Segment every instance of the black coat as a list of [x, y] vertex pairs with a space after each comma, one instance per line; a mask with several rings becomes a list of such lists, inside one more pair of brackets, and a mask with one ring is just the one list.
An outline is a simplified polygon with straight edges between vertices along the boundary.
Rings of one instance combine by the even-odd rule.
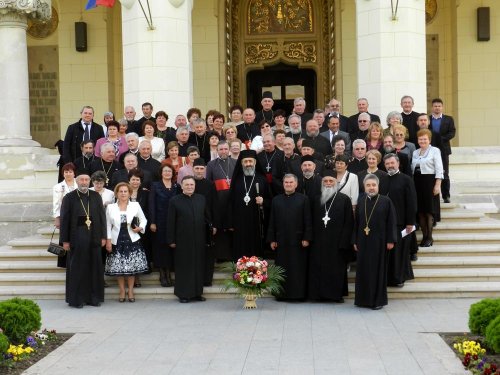
[[[118, 183], [123, 182], [129, 182], [128, 172], [129, 173], [130, 172], [126, 169], [121, 169], [113, 173], [108, 189], [113, 190]], [[144, 174], [144, 176], [142, 180], [142, 187], [149, 189], [153, 180], [151, 172], [147, 170], [143, 170], [141, 169]]]
[[[440, 129], [439, 134], [440, 135], [442, 144], [440, 149], [444, 154], [449, 155], [452, 153], [451, 148], [450, 141], [455, 137], [456, 131], [454, 120], [451, 116], [445, 115], [443, 113], [442, 117]], [[429, 129], [434, 133], [436, 132], [432, 128], [432, 115], [429, 118], [429, 125], [430, 123]]]
[[[65, 164], [70, 162], [74, 162], [78, 157], [82, 156], [81, 149], [81, 144], [83, 140], [84, 134], [84, 128], [81, 123], [81, 119], [75, 123], [68, 126], [64, 140], [63, 149], [63, 159]], [[102, 126], [98, 123], [92, 122], [90, 130], [90, 139], [96, 144], [97, 140], [104, 137], [104, 130]]]

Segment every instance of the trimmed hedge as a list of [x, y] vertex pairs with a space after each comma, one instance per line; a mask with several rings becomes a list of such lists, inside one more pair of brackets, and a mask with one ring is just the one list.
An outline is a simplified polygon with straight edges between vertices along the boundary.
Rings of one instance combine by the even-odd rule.
[[[0, 333], [0, 356], [5, 353], [6, 353], [9, 348], [10, 344], [8, 339], [6, 335], [2, 333]], [[0, 358], [0, 362], [1, 360], [3, 358]]]
[[500, 315], [494, 319], [490, 322], [486, 329], [486, 341], [489, 347], [496, 353], [500, 353]]
[[500, 316], [500, 298], [495, 299], [484, 299], [472, 305], [471, 306], [469, 312], [469, 328], [472, 333], [484, 336], [487, 327], [491, 321]]
[[4, 333], [13, 344], [21, 344], [25, 342], [26, 338], [31, 332], [39, 330], [41, 326], [41, 314], [39, 306], [34, 301], [17, 298], [0, 302], [0, 323]]

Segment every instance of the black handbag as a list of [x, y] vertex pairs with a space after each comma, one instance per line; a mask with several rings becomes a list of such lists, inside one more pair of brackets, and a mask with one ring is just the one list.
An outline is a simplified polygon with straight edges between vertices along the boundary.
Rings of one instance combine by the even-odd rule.
[[136, 216], [132, 219], [131, 224], [131, 229], [135, 229], [139, 224], [139, 220], [137, 216]]
[[51, 237], [51, 241], [49, 245], [47, 250], [48, 252], [58, 256], [61, 257], [65, 255], [66, 254], [66, 250], [60, 245], [52, 242], [56, 227], [55, 229], [55, 226]]

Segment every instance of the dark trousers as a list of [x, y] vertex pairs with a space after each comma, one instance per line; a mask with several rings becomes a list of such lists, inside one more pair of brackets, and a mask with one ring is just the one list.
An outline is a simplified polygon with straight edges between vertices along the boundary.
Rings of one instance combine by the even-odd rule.
[[449, 168], [449, 155], [443, 152], [441, 152], [442, 161], [443, 165], [444, 173], [444, 178], [441, 184], [441, 191], [443, 199], [450, 198], [450, 189]]

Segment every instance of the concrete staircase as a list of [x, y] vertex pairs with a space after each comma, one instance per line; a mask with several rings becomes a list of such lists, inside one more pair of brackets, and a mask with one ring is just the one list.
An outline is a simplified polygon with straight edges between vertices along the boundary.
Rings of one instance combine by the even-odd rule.
[[[413, 263], [415, 280], [406, 283], [403, 288], [389, 288], [389, 298], [406, 298], [477, 297], [498, 296], [500, 292], [500, 221], [486, 217], [484, 214], [463, 209], [456, 204], [443, 204], [442, 209], [443, 220], [435, 229], [434, 246], [420, 249], [418, 261]], [[39, 230], [36, 235], [9, 241], [8, 245], [0, 247], [0, 298], [4, 299], [14, 296], [21, 296], [39, 299], [64, 299], [65, 270], [56, 268], [56, 257], [45, 251], [50, 239], [51, 227], [46, 227]], [[135, 289], [138, 299], [160, 298], [165, 299], [174, 298], [173, 289], [159, 287], [158, 272], [141, 277], [143, 287]], [[214, 281], [214, 286], [205, 288], [205, 295], [212, 298], [234, 297], [234, 293], [221, 293], [222, 280], [229, 276], [216, 270]], [[111, 287], [106, 288], [106, 299], [116, 299], [119, 293], [114, 278], [106, 278]], [[349, 288], [352, 299], [354, 292], [354, 272], [349, 273]]]

